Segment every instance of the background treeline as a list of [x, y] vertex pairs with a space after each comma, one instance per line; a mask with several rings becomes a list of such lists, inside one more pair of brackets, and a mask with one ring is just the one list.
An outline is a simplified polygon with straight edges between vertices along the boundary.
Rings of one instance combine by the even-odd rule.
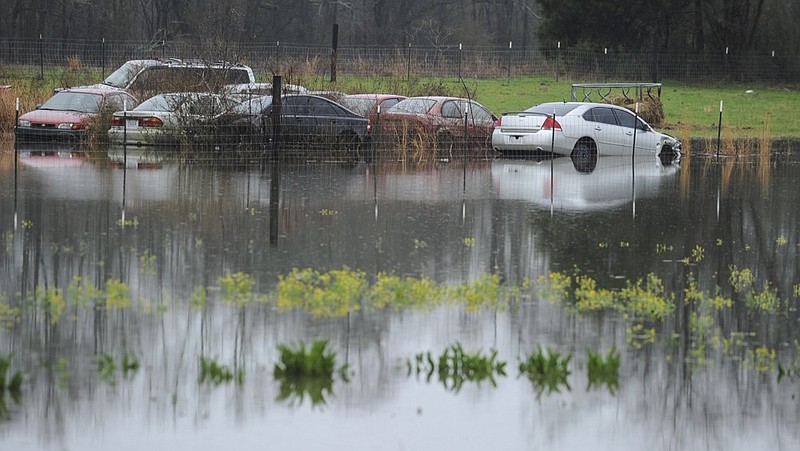
[[408, 0], [1, 0], [0, 39], [37, 39], [41, 35], [50, 40], [85, 39], [195, 41], [208, 38], [245, 43], [281, 42], [318, 45], [330, 43], [332, 24], [339, 23], [339, 45], [446, 46], [462, 44], [470, 47], [507, 45], [511, 40], [515, 48], [554, 47], [558, 41], [562, 46], [626, 51], [722, 53], [726, 49], [735, 54], [776, 52], [781, 58], [799, 59], [800, 26], [800, 0]]

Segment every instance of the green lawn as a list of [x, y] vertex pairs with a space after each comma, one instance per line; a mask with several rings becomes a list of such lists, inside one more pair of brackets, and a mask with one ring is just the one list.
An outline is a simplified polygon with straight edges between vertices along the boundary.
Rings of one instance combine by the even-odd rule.
[[[724, 102], [723, 122], [723, 136], [732, 138], [747, 137], [800, 137], [800, 86], [727, 84], [723, 85], [694, 85], [663, 81], [661, 98], [666, 123], [657, 128], [674, 131], [681, 139], [716, 137], [720, 102]], [[572, 80], [558, 80], [547, 78], [520, 77], [493, 79], [413, 78], [409, 81], [402, 77], [362, 77], [340, 76], [337, 84], [332, 84], [325, 75], [295, 75], [286, 77], [283, 82], [301, 84], [313, 90], [333, 90], [351, 93], [360, 92], [387, 92], [409, 95], [444, 94], [471, 96], [498, 115], [504, 112], [519, 111], [541, 102], [570, 100]], [[21, 71], [5, 71], [3, 84], [11, 84], [16, 88], [0, 93], [0, 129], [9, 130], [14, 118], [13, 96], [20, 96], [23, 112], [46, 100], [54, 87], [69, 84], [89, 83], [100, 79], [99, 73], [85, 69], [75, 72], [54, 70], [45, 73], [45, 79], [41, 80], [30, 69]], [[258, 76], [267, 82], [266, 76]]]
[[[720, 101], [723, 101], [723, 133], [735, 137], [757, 137], [761, 136], [800, 137], [800, 87], [794, 86], [739, 85], [709, 86], [667, 82], [662, 82], [661, 100], [664, 108], [665, 124], [661, 128], [680, 131], [691, 137], [716, 137], [719, 118]], [[561, 80], [557, 82], [551, 78], [526, 78], [467, 80], [463, 83], [451, 78], [441, 81], [451, 89], [453, 94], [462, 95], [474, 92], [475, 99], [497, 114], [512, 111], [520, 111], [541, 102], [570, 100], [572, 80]], [[405, 80], [390, 81], [359, 78], [341, 78], [335, 88], [348, 92], [369, 87], [386, 89], [392, 87], [402, 92], [408, 84]], [[426, 83], [415, 82], [413, 88]], [[323, 87], [328, 90], [333, 87], [329, 84]]]

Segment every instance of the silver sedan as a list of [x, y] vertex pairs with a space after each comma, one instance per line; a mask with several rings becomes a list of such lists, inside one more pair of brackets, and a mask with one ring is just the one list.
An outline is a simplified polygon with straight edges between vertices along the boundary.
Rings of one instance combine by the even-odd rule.
[[592, 158], [602, 155], [620, 156], [625, 155], [659, 155], [663, 152], [680, 153], [681, 142], [673, 136], [656, 131], [642, 119], [626, 108], [603, 103], [565, 102], [553, 102], [540, 104], [518, 113], [505, 113], [496, 123], [492, 138], [492, 145], [495, 150], [505, 154], [528, 152], [548, 152], [580, 158]]

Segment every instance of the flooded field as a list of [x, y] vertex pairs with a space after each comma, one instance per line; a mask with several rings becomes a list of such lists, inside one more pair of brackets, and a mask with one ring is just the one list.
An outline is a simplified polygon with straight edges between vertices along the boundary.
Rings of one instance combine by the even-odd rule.
[[[565, 158], [547, 160], [515, 159], [414, 168], [403, 165], [274, 165], [246, 170], [219, 169], [211, 165], [162, 162], [140, 153], [85, 158], [71, 153], [19, 153], [5, 145], [0, 166], [0, 450], [168, 450], [181, 449], [398, 450], [796, 450], [800, 441], [800, 314], [798, 175], [800, 171], [800, 147], [765, 158], [694, 156], [664, 162], [654, 157], [602, 157], [590, 165]], [[327, 377], [288, 376], [287, 354], [320, 346], [326, 351], [301, 362], [327, 361]]]

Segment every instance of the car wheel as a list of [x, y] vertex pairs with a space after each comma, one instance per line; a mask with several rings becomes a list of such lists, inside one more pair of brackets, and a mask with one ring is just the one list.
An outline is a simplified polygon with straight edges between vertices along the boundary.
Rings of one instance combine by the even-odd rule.
[[570, 157], [576, 170], [582, 173], [592, 173], [596, 167], [598, 158], [596, 144], [590, 139], [580, 139], [575, 145], [571, 153]]

